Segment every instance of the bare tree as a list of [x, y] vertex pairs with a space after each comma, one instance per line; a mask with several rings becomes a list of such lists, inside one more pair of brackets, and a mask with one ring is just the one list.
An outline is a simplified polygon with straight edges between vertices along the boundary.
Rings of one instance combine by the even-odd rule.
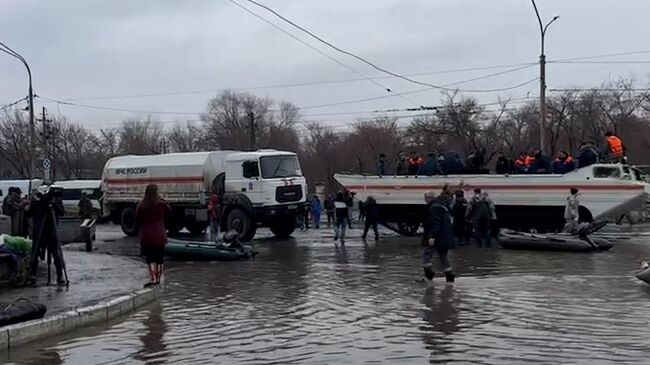
[[167, 133], [167, 138], [169, 142], [170, 148], [173, 152], [192, 152], [204, 150], [203, 143], [204, 138], [202, 131], [199, 127], [195, 126], [188, 122], [185, 126], [177, 125], [172, 130]]
[[334, 190], [336, 184], [333, 178], [334, 173], [342, 171], [341, 169], [342, 163], [346, 156], [342, 156], [340, 152], [341, 137], [328, 128], [322, 126], [317, 123], [309, 123], [307, 126], [307, 135], [304, 141], [304, 149], [301, 155], [303, 172], [311, 182], [324, 181], [327, 187], [330, 191]]
[[132, 119], [124, 121], [119, 131], [119, 147], [122, 153], [141, 155], [162, 153], [162, 148], [164, 132], [160, 124], [150, 117], [143, 120]]
[[6, 170], [11, 172], [15, 177], [20, 177], [24, 178], [29, 177], [30, 173], [29, 154], [31, 153], [29, 143], [28, 143], [30, 134], [29, 123], [23, 114], [17, 110], [7, 110], [0, 117], [0, 159]]

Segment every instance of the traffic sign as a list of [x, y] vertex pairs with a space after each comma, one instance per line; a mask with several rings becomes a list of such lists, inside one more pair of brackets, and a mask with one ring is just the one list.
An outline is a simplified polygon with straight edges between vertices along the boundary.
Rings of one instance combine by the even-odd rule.
[[49, 170], [51, 167], [51, 161], [48, 159], [44, 159], [43, 162], [43, 168]]

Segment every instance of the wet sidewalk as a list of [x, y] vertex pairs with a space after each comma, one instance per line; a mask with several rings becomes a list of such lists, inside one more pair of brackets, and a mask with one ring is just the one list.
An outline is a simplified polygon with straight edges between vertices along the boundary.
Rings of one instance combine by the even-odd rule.
[[[33, 287], [2, 289], [0, 297], [0, 306], [4, 306], [20, 298], [26, 298], [35, 303], [41, 303], [47, 306], [46, 317], [77, 308], [85, 307], [110, 300], [117, 297], [130, 294], [142, 288], [144, 283], [148, 281], [148, 276], [146, 266], [143, 262], [136, 259], [97, 253], [78, 252], [63, 250], [70, 283], [69, 287], [46, 286], [47, 278], [47, 266], [42, 262], [39, 271], [38, 287]], [[55, 271], [52, 264], [52, 283], [56, 281]]]

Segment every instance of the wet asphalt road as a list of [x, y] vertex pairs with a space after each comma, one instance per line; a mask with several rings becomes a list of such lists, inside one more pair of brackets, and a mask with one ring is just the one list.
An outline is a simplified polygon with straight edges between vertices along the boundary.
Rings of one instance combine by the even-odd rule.
[[[619, 240], [611, 251], [599, 253], [553, 253], [463, 248], [454, 251], [452, 261], [460, 276], [454, 286], [447, 286], [439, 275], [432, 286], [420, 282], [420, 248], [417, 240], [392, 236], [365, 245], [357, 238], [361, 231], [353, 230], [345, 247], [335, 246], [329, 228], [296, 233], [294, 240], [276, 242], [266, 238], [255, 243], [260, 252], [257, 259], [245, 262], [169, 262], [166, 286], [160, 303], [107, 326], [103, 325], [0, 354], [0, 361], [31, 364], [193, 363], [252, 364], [412, 364], [449, 362], [494, 364], [563, 363], [593, 364], [598, 363], [646, 363], [650, 357], [650, 287], [634, 278], [642, 259], [650, 258], [650, 236], [643, 233], [632, 239]], [[97, 245], [97, 251], [135, 254], [134, 240], [119, 240]]]

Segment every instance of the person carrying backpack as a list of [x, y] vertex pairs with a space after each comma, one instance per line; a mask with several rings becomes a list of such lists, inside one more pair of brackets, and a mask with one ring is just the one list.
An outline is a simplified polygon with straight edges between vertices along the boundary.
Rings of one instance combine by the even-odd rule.
[[480, 188], [477, 188], [473, 190], [475, 194], [470, 201], [467, 212], [467, 216], [472, 223], [477, 247], [482, 247], [483, 240], [486, 240], [486, 247], [491, 247], [490, 224], [494, 216], [494, 204], [488, 196], [482, 192]]

